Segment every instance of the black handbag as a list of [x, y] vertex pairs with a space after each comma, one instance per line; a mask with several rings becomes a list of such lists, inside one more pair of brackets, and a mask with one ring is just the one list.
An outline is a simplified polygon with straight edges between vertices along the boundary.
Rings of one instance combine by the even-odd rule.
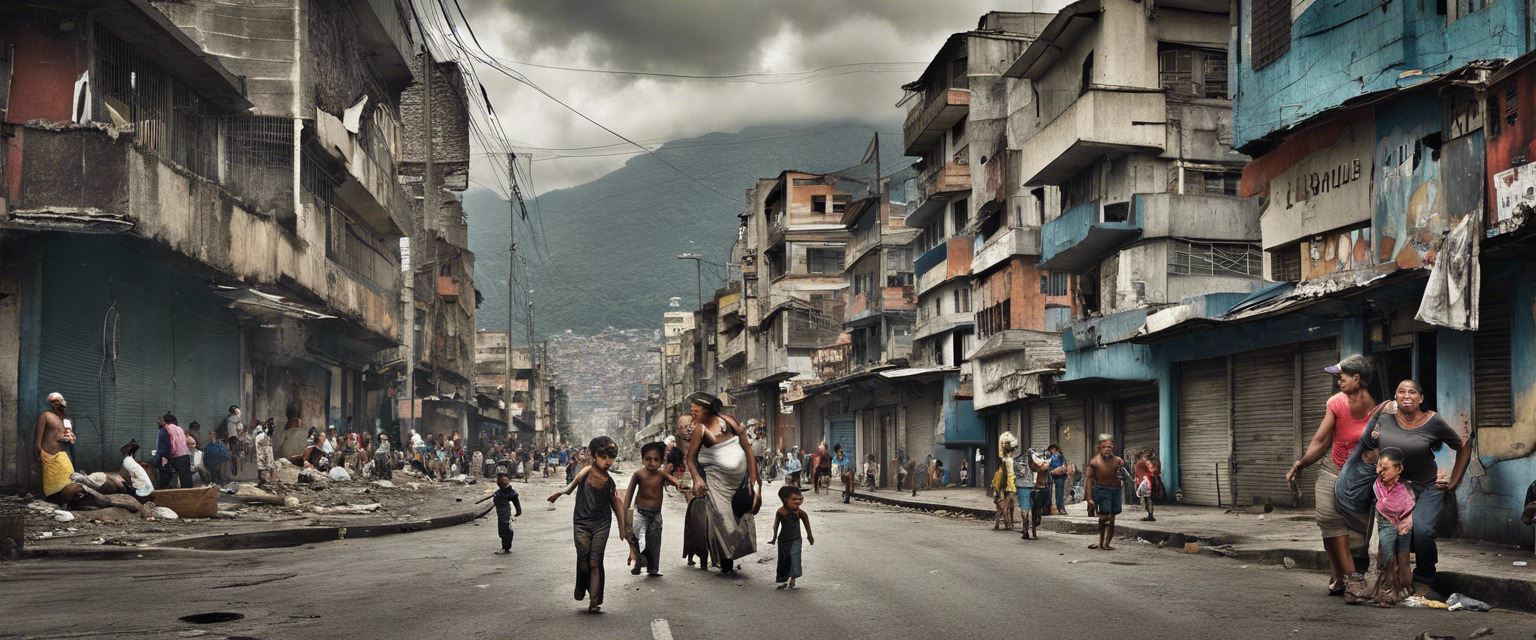
[[755, 516], [758, 512], [758, 508], [755, 508], [754, 499], [755, 495], [751, 487], [751, 482], [750, 478], [746, 478], [736, 490], [732, 497], [732, 508], [734, 516], [739, 518], [743, 514], [750, 512]]

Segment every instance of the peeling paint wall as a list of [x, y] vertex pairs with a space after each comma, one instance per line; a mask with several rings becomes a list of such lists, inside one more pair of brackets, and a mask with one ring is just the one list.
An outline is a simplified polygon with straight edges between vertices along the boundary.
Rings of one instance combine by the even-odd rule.
[[1536, 167], [1529, 164], [1536, 156], [1536, 66], [1529, 66], [1488, 88], [1484, 129], [1486, 140], [1487, 197], [1488, 207], [1485, 227], [1492, 233], [1498, 231], [1501, 224], [1511, 223], [1520, 212], [1536, 208]]
[[1482, 8], [1453, 20], [1436, 12], [1436, 3], [1368, 0], [1342, 0], [1338, 2], [1304, 3], [1294, 6], [1288, 52], [1256, 72], [1253, 67], [1253, 2], [1238, 3], [1237, 65], [1233, 85], [1236, 146], [1241, 147], [1366, 93], [1412, 85], [1420, 77], [1452, 70], [1476, 60], [1514, 58], [1529, 49], [1527, 5], [1521, 0], [1494, 0]]

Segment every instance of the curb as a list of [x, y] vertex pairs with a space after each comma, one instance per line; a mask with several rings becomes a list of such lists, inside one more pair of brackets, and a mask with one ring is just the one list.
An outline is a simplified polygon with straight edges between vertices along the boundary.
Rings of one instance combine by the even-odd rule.
[[58, 547], [28, 548], [25, 553], [28, 558], [118, 559], [192, 551], [226, 551], [293, 547], [316, 543], [359, 538], [370, 538], [450, 527], [471, 522], [489, 513], [495, 507], [488, 505], [432, 518], [400, 522], [371, 522], [279, 528], [267, 530], [198, 535], [165, 540], [142, 547]]
[[[1324, 571], [1330, 570], [1330, 560], [1324, 550], [1307, 548], [1230, 549], [1217, 550], [1213, 548], [1243, 544], [1242, 539], [1140, 528], [1131, 523], [1116, 523], [1117, 534], [1133, 537], [1176, 550], [1187, 542], [1198, 542], [1201, 548], [1200, 555], [1222, 557], [1252, 564], [1281, 565], [1287, 557], [1294, 562], [1297, 569]], [[1464, 572], [1441, 570], [1432, 588], [1444, 597], [1456, 592], [1472, 594], [1496, 608], [1536, 614], [1536, 581], [1489, 577]], [[957, 506], [944, 506], [858, 492], [854, 492], [852, 497], [861, 500], [933, 513], [941, 511], [962, 514], [979, 520], [990, 521], [995, 517], [996, 510]], [[1055, 516], [1044, 518], [1041, 529], [1059, 533], [1092, 535], [1097, 532], [1096, 523], [1067, 520]]]

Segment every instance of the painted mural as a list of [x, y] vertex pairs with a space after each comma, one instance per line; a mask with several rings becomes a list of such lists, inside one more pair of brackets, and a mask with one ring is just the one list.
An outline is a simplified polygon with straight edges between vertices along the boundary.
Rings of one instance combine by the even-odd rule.
[[1343, 272], [1372, 267], [1379, 263], [1374, 260], [1372, 248], [1373, 228], [1367, 227], [1348, 231], [1326, 234], [1314, 238], [1303, 246], [1305, 258], [1302, 279], [1309, 279], [1321, 277], [1334, 273]]
[[1446, 189], [1441, 177], [1442, 115], [1439, 100], [1428, 97], [1418, 97], [1376, 112], [1377, 136], [1375, 158], [1375, 180], [1374, 217], [1376, 260], [1380, 263], [1396, 262], [1401, 268], [1416, 268], [1432, 261], [1440, 239], [1453, 223], [1446, 204]]

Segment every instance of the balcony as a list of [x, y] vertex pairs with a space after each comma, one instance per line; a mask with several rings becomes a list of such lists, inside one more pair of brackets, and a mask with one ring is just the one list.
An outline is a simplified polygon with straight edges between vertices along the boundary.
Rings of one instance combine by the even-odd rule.
[[436, 280], [436, 290], [438, 295], [448, 302], [457, 302], [459, 295], [459, 284], [454, 280], [452, 276], [439, 275]]
[[1041, 259], [1037, 267], [1047, 270], [1080, 273], [1095, 265], [1104, 254], [1126, 242], [1140, 236], [1141, 226], [1134, 214], [1123, 221], [1107, 221], [1098, 200], [1074, 207], [1041, 227]]
[[882, 225], [874, 224], [864, 229], [853, 232], [848, 249], [845, 254], [844, 270], [850, 269], [869, 252], [880, 247], [882, 243]]
[[903, 137], [906, 156], [921, 156], [923, 151], [942, 140], [944, 134], [969, 112], [970, 90], [949, 88], [925, 92], [921, 101], [910, 108], [903, 126]]
[[813, 365], [817, 378], [823, 381], [830, 381], [847, 376], [852, 370], [852, 345], [848, 343], [841, 343], [816, 349], [812, 357]]
[[860, 295], [851, 296], [845, 311], [846, 317], [844, 326], [862, 325], [870, 323], [886, 313], [913, 312], [916, 308], [916, 300], [912, 287], [887, 287], [879, 290]]
[[1141, 151], [1161, 153], [1166, 145], [1165, 93], [1159, 92], [1110, 91], [1096, 89], [1085, 92], [1062, 113], [1024, 143], [1021, 167], [1021, 175], [1026, 186], [1058, 185], [1108, 155]]
[[742, 297], [740, 293], [732, 293], [719, 297], [719, 318], [722, 324], [728, 327], [733, 327], [741, 324], [743, 320], [742, 311]]
[[335, 188], [335, 196], [372, 227], [386, 232], [404, 234], [411, 228], [408, 197], [400, 186], [393, 148], [398, 148], [398, 140], [393, 146], [387, 130], [398, 130], [398, 125], [382, 128], [377, 120], [385, 112], [376, 110], [376, 116], [365, 125], [359, 134], [351, 134], [335, 116], [316, 110], [316, 136], [325, 152], [346, 166], [347, 176]]
[[974, 317], [972, 313], [952, 313], [933, 316], [919, 319], [914, 328], [912, 339], [917, 340], [959, 329], [972, 326], [974, 322]]
[[731, 363], [745, 358], [747, 340], [745, 331], [738, 331], [734, 335], [724, 338], [720, 345], [719, 359], [724, 363]]
[[1132, 195], [1132, 217], [1141, 227], [1141, 237], [1148, 238], [1168, 237], [1197, 239], [1211, 241], [1258, 242], [1260, 238], [1260, 199], [1225, 195], [1179, 194], [1154, 193]]
[[971, 269], [972, 273], [983, 273], [1015, 256], [1039, 256], [1041, 252], [1041, 228], [1032, 227], [1011, 227], [987, 242], [973, 257]]
[[919, 201], [925, 201], [939, 194], [970, 191], [971, 187], [971, 177], [969, 164], [950, 162], [941, 166], [928, 169], [918, 176], [917, 185]]
[[973, 238], [966, 236], [956, 236], [937, 246], [915, 259], [915, 273], [917, 280], [916, 294], [920, 296], [941, 283], [956, 277], [965, 276], [971, 274], [971, 263], [973, 255]]

